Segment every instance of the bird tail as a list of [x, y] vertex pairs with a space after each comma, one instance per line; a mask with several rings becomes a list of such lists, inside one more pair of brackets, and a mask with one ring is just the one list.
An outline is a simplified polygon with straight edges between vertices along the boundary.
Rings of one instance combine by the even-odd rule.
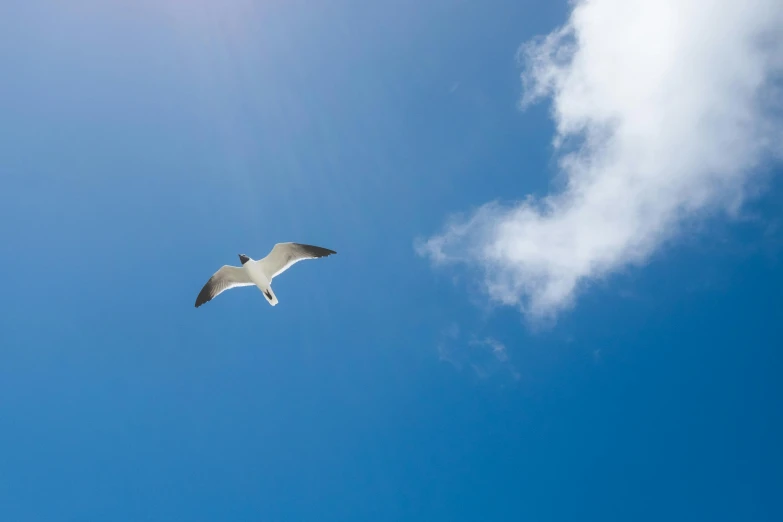
[[271, 286], [261, 290], [264, 296], [270, 304], [270, 305], [274, 306], [278, 304], [278, 300], [276, 296], [272, 290]]

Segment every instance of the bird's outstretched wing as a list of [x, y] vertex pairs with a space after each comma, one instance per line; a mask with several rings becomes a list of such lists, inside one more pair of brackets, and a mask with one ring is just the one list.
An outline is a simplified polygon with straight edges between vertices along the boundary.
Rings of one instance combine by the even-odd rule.
[[337, 253], [332, 250], [316, 246], [294, 243], [277, 243], [265, 258], [257, 261], [270, 280], [283, 272], [297, 262], [306, 259], [314, 259], [328, 256]]
[[195, 304], [196, 308], [207, 302], [226, 290], [229, 289], [242, 286], [250, 286], [254, 284], [249, 278], [245, 270], [239, 267], [224, 265], [212, 276], [204, 286], [198, 295]]

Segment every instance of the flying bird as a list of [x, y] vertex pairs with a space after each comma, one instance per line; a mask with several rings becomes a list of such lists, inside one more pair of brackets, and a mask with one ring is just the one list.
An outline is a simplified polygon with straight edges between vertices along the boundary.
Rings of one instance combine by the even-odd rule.
[[262, 292], [267, 301], [273, 306], [278, 305], [278, 300], [271, 287], [272, 280], [294, 264], [301, 260], [325, 257], [337, 253], [332, 250], [316, 246], [294, 243], [277, 243], [267, 256], [259, 260], [254, 260], [243, 254], [238, 255], [243, 266], [239, 267], [224, 265], [208, 280], [197, 297], [195, 304], [196, 308], [211, 300], [226, 290], [233, 288], [245, 286], [257, 286]]

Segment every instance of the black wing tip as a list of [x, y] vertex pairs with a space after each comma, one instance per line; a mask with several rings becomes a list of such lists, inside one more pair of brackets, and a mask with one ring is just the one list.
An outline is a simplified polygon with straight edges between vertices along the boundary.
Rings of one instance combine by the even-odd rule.
[[297, 244], [297, 246], [305, 249], [309, 253], [319, 258], [322, 257], [326, 257], [337, 253], [336, 251], [326, 248], [312, 245], [304, 244]]
[[195, 307], [197, 308], [210, 301], [214, 296], [210, 294], [212, 294], [212, 280], [210, 279], [207, 283], [202, 289], [198, 295], [195, 303]]

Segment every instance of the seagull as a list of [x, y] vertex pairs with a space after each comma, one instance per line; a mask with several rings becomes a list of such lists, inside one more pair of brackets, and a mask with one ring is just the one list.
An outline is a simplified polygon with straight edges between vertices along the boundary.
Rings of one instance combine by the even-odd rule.
[[216, 271], [204, 286], [197, 297], [195, 304], [196, 308], [211, 300], [226, 290], [233, 288], [256, 285], [262, 292], [267, 301], [273, 306], [278, 305], [278, 300], [271, 288], [271, 281], [294, 264], [302, 260], [325, 257], [336, 253], [335, 251], [317, 246], [289, 242], [276, 244], [267, 256], [259, 260], [254, 260], [245, 254], [240, 254], [241, 267], [225, 265]]

